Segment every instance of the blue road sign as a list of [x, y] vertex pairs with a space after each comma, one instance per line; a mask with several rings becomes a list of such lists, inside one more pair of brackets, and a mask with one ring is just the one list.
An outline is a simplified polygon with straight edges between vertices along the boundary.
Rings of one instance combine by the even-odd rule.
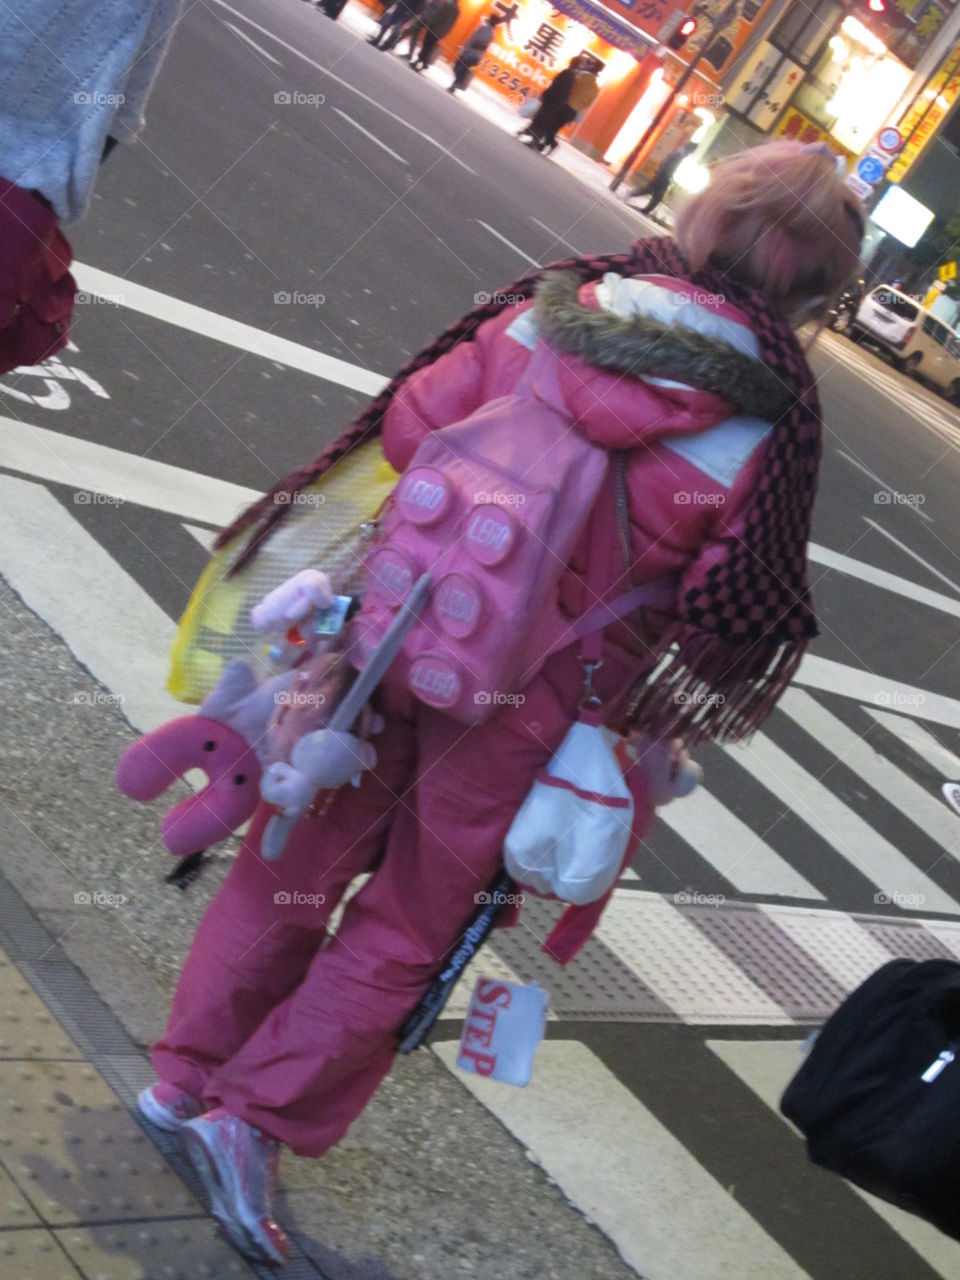
[[856, 171], [858, 176], [864, 181], [872, 185], [876, 184], [884, 174], [884, 166], [878, 158], [867, 154], [859, 160]]

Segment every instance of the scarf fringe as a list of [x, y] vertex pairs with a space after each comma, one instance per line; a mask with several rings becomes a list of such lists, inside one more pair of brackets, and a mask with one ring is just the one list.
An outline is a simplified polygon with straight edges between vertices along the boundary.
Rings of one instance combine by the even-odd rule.
[[703, 632], [678, 621], [662, 638], [661, 657], [636, 688], [619, 728], [623, 732], [639, 729], [657, 739], [679, 737], [690, 748], [707, 739], [718, 742], [736, 742], [746, 740], [766, 719], [792, 679], [808, 645], [808, 640], [779, 641], [767, 638], [750, 643]]

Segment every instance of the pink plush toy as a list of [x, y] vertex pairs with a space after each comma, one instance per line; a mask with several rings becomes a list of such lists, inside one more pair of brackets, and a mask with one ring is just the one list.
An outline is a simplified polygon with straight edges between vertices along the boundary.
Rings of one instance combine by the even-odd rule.
[[209, 780], [206, 788], [172, 806], [160, 823], [161, 836], [171, 853], [181, 857], [203, 850], [227, 837], [252, 815], [260, 799], [260, 783], [266, 758], [266, 728], [275, 711], [278, 694], [289, 681], [289, 673], [259, 682], [248, 665], [240, 660], [227, 665], [218, 684], [195, 715], [179, 717], [148, 733], [128, 748], [119, 761], [116, 772], [116, 782], [122, 793], [138, 801], [153, 801], [191, 768], [202, 768]]

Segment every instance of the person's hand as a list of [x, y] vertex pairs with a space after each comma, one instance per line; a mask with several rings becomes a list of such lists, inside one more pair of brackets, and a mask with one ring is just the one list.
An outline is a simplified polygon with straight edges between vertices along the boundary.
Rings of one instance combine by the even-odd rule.
[[251, 622], [254, 629], [259, 635], [285, 631], [300, 622], [314, 611], [328, 608], [333, 602], [334, 595], [329, 577], [324, 573], [313, 568], [301, 571], [267, 594], [251, 611]]

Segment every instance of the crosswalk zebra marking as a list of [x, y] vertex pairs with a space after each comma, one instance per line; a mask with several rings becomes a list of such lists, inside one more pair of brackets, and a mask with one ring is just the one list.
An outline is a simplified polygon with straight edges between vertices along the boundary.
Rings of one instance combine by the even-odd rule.
[[944, 778], [960, 780], [960, 758], [941, 744], [936, 737], [924, 729], [913, 720], [896, 713], [867, 708], [868, 714], [885, 729], [897, 738], [928, 764], [933, 764], [942, 771]]
[[825, 896], [702, 785], [690, 795], [659, 810], [658, 817], [702, 856], [741, 893], [823, 900]]
[[[809, 1280], [809, 1276], [584, 1044], [551, 1038], [539, 1047], [532, 1082], [522, 1091], [455, 1070], [456, 1042], [439, 1043], [433, 1052], [505, 1126], [559, 1185], [564, 1194], [614, 1242], [626, 1262], [648, 1280], [799, 1280]], [[689, 1207], [692, 1217], [677, 1216], [679, 1207]]]
[[[767, 1106], [778, 1115], [786, 1127], [796, 1134], [792, 1126], [779, 1112], [779, 1101], [783, 1091], [803, 1060], [799, 1041], [767, 1041], [707, 1040], [707, 1047]], [[847, 1184], [933, 1268], [946, 1280], [955, 1280], [960, 1273], [960, 1244], [945, 1236], [930, 1224], [854, 1186]]]
[[170, 617], [157, 605], [43, 485], [0, 474], [0, 573], [33, 611], [61, 637], [81, 663], [115, 696], [124, 715], [134, 727], [144, 732], [181, 713], [184, 708], [165, 691], [168, 657], [176, 629]]
[[764, 734], [758, 732], [750, 742], [730, 752], [730, 758], [753, 775], [869, 881], [896, 901], [916, 902], [915, 909], [960, 916], [960, 904], [921, 871], [902, 853]]
[[868, 742], [848, 727], [807, 693], [797, 689], [789, 689], [777, 705], [779, 709], [847, 766], [955, 859], [960, 857], [960, 823], [945, 805], [883, 756]]

